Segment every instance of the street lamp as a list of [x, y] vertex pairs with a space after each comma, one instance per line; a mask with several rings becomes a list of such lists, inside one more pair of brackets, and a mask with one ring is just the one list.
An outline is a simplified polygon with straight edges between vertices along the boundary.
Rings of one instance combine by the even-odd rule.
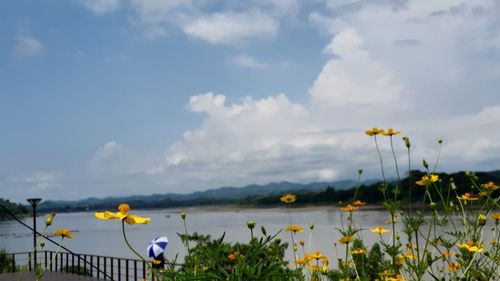
[[37, 239], [36, 220], [36, 208], [37, 204], [43, 199], [37, 198], [30, 198], [26, 200], [31, 204], [32, 208], [33, 216], [33, 240], [34, 254], [33, 258], [34, 264], [34, 269], [36, 272], [37, 262]]

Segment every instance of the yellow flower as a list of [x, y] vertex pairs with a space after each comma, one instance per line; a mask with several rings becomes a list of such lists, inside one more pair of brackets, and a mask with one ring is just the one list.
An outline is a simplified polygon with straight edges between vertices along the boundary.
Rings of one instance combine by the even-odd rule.
[[493, 217], [496, 221], [499, 221], [500, 219], [500, 213], [491, 212], [493, 213], [490, 214], [492, 218]]
[[402, 281], [406, 280], [399, 274], [397, 274], [393, 277], [388, 277], [384, 280], [387, 281]]
[[72, 239], [73, 237], [73, 233], [66, 228], [62, 228], [64, 229], [58, 229], [54, 231], [54, 235], [56, 236], [60, 236], [64, 238], [67, 238]]
[[380, 134], [384, 134], [384, 130], [379, 128], [374, 127], [374, 128], [367, 130], [365, 132], [366, 135], [371, 136]]
[[294, 224], [294, 225], [287, 226], [285, 229], [285, 231], [290, 232], [296, 233], [297, 232], [302, 232], [304, 231], [304, 227]]
[[359, 207], [356, 207], [350, 204], [349, 204], [345, 207], [339, 208], [343, 211], [351, 211], [349, 212], [355, 211], [359, 209]]
[[296, 264], [301, 265], [305, 264], [307, 262], [305, 258], [301, 258], [296, 260]]
[[416, 184], [421, 186], [425, 186], [432, 183], [437, 182], [439, 180], [439, 176], [434, 174], [429, 174], [431, 175], [425, 175], [420, 179], [422, 180], [417, 181]]
[[389, 230], [382, 228], [384, 227], [378, 226], [370, 230], [371, 232], [381, 234], [388, 232], [389, 232]]
[[455, 253], [451, 252], [447, 252], [449, 251], [445, 252], [441, 255], [445, 258], [451, 257], [455, 256]]
[[467, 241], [466, 243], [458, 244], [457, 245], [458, 247], [463, 249], [464, 248], [470, 252], [481, 252], [484, 250], [484, 246], [480, 243], [477, 243], [477, 245], [472, 241]]
[[152, 262], [153, 264], [157, 265], [161, 264], [161, 261], [159, 260], [153, 259]]
[[456, 272], [458, 270], [459, 266], [459, 264], [455, 262], [453, 262], [448, 265], [448, 270], [451, 272]]
[[322, 253], [318, 250], [317, 250], [312, 254], [312, 258], [314, 258], [316, 260], [328, 260], [328, 258], [326, 256], [322, 255]]
[[478, 197], [475, 197], [471, 195], [471, 194], [467, 192], [467, 193], [464, 194], [460, 196], [457, 196], [457, 199], [464, 201], [474, 201], [478, 200]]
[[232, 253], [228, 255], [228, 259], [232, 261], [235, 260], [236, 260], [237, 256], [237, 254], [236, 253]]
[[414, 253], [413, 255], [412, 251], [408, 251], [405, 253], [405, 257], [409, 259], [414, 259]]
[[383, 130], [381, 134], [383, 134], [385, 136], [391, 136], [400, 134], [400, 131], [394, 131], [393, 128], [388, 128], [390, 129], [386, 129], [388, 130], [384, 132]]
[[340, 238], [339, 241], [340, 244], [348, 244], [354, 241], [354, 238], [351, 236], [344, 236]]
[[45, 224], [46, 222], [46, 226], [50, 226], [51, 225], [56, 214], [55, 212], [51, 212], [47, 218]]
[[415, 246], [417, 245], [411, 242], [410, 242], [406, 244], [406, 247], [410, 249], [416, 249], [417, 247]]
[[481, 225], [485, 225], [487, 220], [487, 218], [484, 214], [480, 213], [479, 214], [477, 218], [478, 223]]
[[500, 187], [493, 182], [491, 181], [485, 184], [483, 184], [483, 188], [487, 190], [495, 190], [499, 188]]
[[357, 248], [356, 250], [355, 248], [352, 252], [353, 255], [362, 254], [366, 253], [366, 250], [362, 248]]
[[286, 194], [281, 197], [280, 196], [280, 200], [284, 203], [291, 204], [289, 203], [294, 203], [296, 200], [296, 195], [290, 194]]
[[[317, 250], [312, 254], [306, 254], [304, 258], [307, 262], [315, 260], [317, 264], [313, 265], [308, 265], [308, 268], [311, 270], [319, 270], [326, 271], [327, 267], [328, 267], [329, 261], [327, 257], [323, 255], [322, 254], [321, 252]], [[318, 261], [322, 261], [322, 266], [320, 267], [317, 263]]]
[[128, 212], [130, 209], [129, 205], [125, 203], [123, 203], [118, 206], [118, 210], [123, 213], [128, 213]]
[[129, 205], [127, 204], [120, 204], [118, 208], [119, 212], [115, 213], [108, 211], [100, 212], [96, 212], [95, 214], [95, 218], [103, 220], [116, 219], [124, 221], [130, 225], [135, 224], [147, 224], [152, 220], [149, 218], [144, 218], [134, 215], [127, 213], [130, 209]]
[[355, 200], [357, 201], [353, 202], [353, 205], [356, 206], [362, 206], [366, 204], [366, 203], [360, 200]]

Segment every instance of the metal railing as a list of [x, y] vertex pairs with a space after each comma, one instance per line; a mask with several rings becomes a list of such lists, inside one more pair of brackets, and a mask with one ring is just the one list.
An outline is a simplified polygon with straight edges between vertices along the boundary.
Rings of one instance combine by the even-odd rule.
[[[81, 254], [66, 252], [38, 251], [38, 268], [46, 271], [61, 272], [91, 276], [95, 278], [106, 280], [128, 281], [147, 280], [152, 277], [148, 276], [148, 267], [144, 261], [137, 259], [122, 258], [116, 257]], [[11, 272], [24, 271], [30, 271], [34, 270], [32, 252], [18, 252], [8, 254], [12, 260]]]

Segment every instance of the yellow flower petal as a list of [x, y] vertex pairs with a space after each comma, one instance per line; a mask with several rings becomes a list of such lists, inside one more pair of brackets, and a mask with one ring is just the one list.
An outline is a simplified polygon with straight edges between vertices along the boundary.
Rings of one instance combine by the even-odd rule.
[[97, 212], [95, 213], [95, 217], [102, 220], [114, 219], [118, 219], [118, 218], [115, 213], [109, 211], [106, 211], [102, 212]]
[[128, 215], [125, 219], [125, 223], [126, 221], [129, 225], [136, 224], [147, 224], [152, 220], [149, 218], [144, 218], [134, 215]]

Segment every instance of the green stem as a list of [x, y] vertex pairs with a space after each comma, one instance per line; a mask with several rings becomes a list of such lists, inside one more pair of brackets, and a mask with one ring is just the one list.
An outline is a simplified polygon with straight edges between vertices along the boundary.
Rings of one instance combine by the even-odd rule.
[[386, 182], [385, 174], [383, 165], [383, 161], [379, 148], [377, 140], [377, 136], [375, 134], [374, 139], [377, 151], [378, 154], [381, 167], [382, 177], [383, 177], [383, 181]]
[[155, 272], [147, 260], [142, 257], [130, 244], [126, 236], [125, 227], [125, 221], [123, 218], [122, 223], [122, 232], [124, 240], [128, 248], [140, 259], [145, 263], [154, 276], [156, 280], [160, 280]]
[[185, 219], [183, 219], [183, 222], [185, 234], [186, 239], [185, 241], [188, 252], [188, 255], [190, 255], [190, 249], [188, 235], [187, 227]]

